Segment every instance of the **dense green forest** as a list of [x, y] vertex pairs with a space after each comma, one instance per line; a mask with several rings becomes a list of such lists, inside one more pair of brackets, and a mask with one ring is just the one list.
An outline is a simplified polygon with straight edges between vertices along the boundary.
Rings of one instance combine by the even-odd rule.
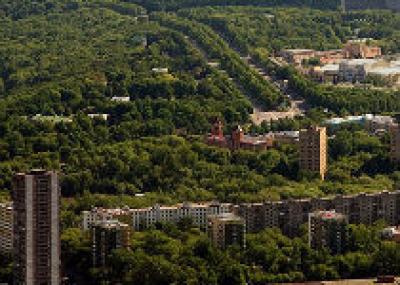
[[[63, 260], [71, 281], [80, 284], [100, 284], [106, 280], [113, 284], [144, 284], [149, 285], [158, 284], [162, 285], [172, 284], [237, 285], [251, 284], [260, 285], [270, 282], [281, 282], [336, 279], [340, 277], [353, 278], [382, 274], [400, 274], [399, 262], [400, 246], [394, 242], [381, 241], [379, 233], [384, 224], [379, 223], [370, 227], [350, 225], [349, 230], [349, 242], [348, 251], [342, 255], [333, 256], [326, 250], [314, 251], [308, 246], [306, 234], [294, 239], [290, 239], [284, 236], [277, 230], [269, 230], [256, 234], [249, 234], [247, 238], [246, 249], [242, 250], [233, 246], [223, 252], [212, 246], [205, 233], [193, 228], [190, 223], [182, 223], [177, 226], [166, 224], [159, 224], [147, 231], [133, 233], [131, 240], [131, 250], [115, 250], [109, 258], [111, 266], [101, 271], [90, 267], [91, 259], [91, 243], [87, 235], [76, 228], [70, 228], [64, 231], [62, 237]], [[3, 265], [0, 269], [0, 279], [5, 281], [10, 268]], [[0, 259], [0, 265], [7, 258]]]
[[207, 24], [231, 43], [235, 45], [243, 51], [247, 51], [256, 48], [265, 48], [272, 52], [277, 52], [285, 48], [310, 48], [322, 50], [338, 48], [349, 39], [355, 36], [375, 39], [383, 48], [384, 53], [394, 53], [399, 51], [399, 40], [400, 14], [387, 11], [361, 11], [346, 13], [342, 13], [335, 11], [326, 11], [294, 8], [242, 7], [229, 6], [227, 7], [212, 7], [181, 9], [177, 13], [181, 16]]
[[291, 88], [305, 99], [313, 108], [322, 106], [336, 113], [342, 114], [349, 113], [399, 112], [399, 91], [358, 88], [340, 88], [316, 84], [291, 68], [280, 68], [272, 65], [268, 57], [286, 48], [310, 48], [318, 50], [323, 50], [339, 48], [348, 40], [354, 37], [373, 38], [382, 47], [384, 54], [394, 54], [399, 52], [400, 26], [400, 15], [387, 11], [352, 12], [344, 14], [339, 12], [292, 8], [237, 7], [231, 6], [227, 7], [212, 7], [185, 9], [177, 11], [180, 16], [209, 26], [234, 47], [240, 50], [242, 54], [250, 54], [265, 70], [281, 79], [287, 79]]
[[[88, 236], [79, 230], [80, 212], [94, 206], [117, 207], [124, 205], [142, 207], [158, 203], [171, 204], [186, 200], [201, 201], [214, 199], [233, 202], [254, 202], [300, 197], [310, 197], [398, 189], [400, 182], [398, 166], [389, 162], [389, 136], [375, 137], [355, 124], [329, 131], [329, 171], [326, 181], [320, 181], [310, 173], [299, 172], [297, 146], [285, 145], [261, 152], [229, 150], [205, 145], [204, 138], [215, 118], [223, 119], [226, 134], [238, 123], [254, 134], [274, 130], [296, 130], [331, 115], [364, 112], [399, 111], [398, 94], [390, 92], [328, 88], [314, 84], [290, 68], [279, 68], [271, 64], [269, 56], [283, 48], [296, 47], [326, 49], [339, 47], [358, 30], [359, 36], [376, 38], [387, 52], [398, 52], [400, 17], [389, 12], [361, 12], [345, 14], [341, 12], [281, 7], [273, 9], [259, 6], [302, 6], [336, 10], [336, 1], [236, 1], [107, 1], [3, 1], [0, 5], [0, 200], [9, 200], [12, 174], [35, 166], [62, 171], [62, 244], [65, 271], [76, 277], [79, 284], [99, 284], [101, 279], [108, 279], [113, 284], [207, 284], [263, 284], [270, 281], [294, 281], [366, 276], [379, 273], [399, 273], [398, 246], [378, 240], [377, 234], [382, 225], [367, 229], [362, 226], [352, 228], [352, 246], [344, 256], [332, 256], [327, 252], [312, 252], [303, 236], [290, 240], [274, 229], [248, 236], [247, 250], [232, 249], [220, 251], [212, 247], [204, 234], [188, 225], [160, 225], [149, 231], [132, 235], [132, 251], [116, 251], [112, 257], [114, 266], [105, 273], [86, 269], [91, 255]], [[253, 126], [249, 119], [256, 101], [268, 110], [286, 107], [286, 99], [271, 82], [265, 80], [239, 57], [248, 53], [278, 79], [288, 79], [290, 88], [296, 89], [311, 106], [305, 117]], [[12, 272], [9, 257], [0, 257], [0, 282], [7, 281]], [[90, 118], [88, 114], [109, 114], [108, 119]], [[115, 102], [112, 97], [129, 97], [130, 102]], [[190, 8], [212, 4], [219, 7]], [[172, 13], [159, 12], [165, 9], [171, 11], [186, 8]], [[228, 4], [247, 7], [220, 7]], [[155, 274], [140, 274], [150, 270]]]
[[164, 0], [130, 0], [125, 2], [131, 2], [139, 4], [144, 7], [145, 7], [151, 11], [156, 10], [166, 10], [168, 11], [191, 7], [208, 6], [226, 6], [230, 5], [235, 6], [239, 5], [258, 6], [285, 6], [308, 7], [316, 9], [333, 9], [335, 10], [339, 8], [340, 2], [339, 0], [172, 0], [168, 1]]
[[102, 272], [94, 270], [88, 271], [86, 264], [90, 257], [90, 247], [88, 241], [75, 229], [70, 229], [63, 234], [63, 241], [65, 246], [72, 249], [65, 257], [67, 263], [73, 265], [79, 264], [78, 270], [83, 271], [80, 276], [84, 276], [94, 284], [99, 284], [101, 280], [108, 279], [111, 283], [134, 284], [193, 284], [238, 285], [251, 284], [260, 285], [272, 282], [336, 279], [340, 276], [347, 278], [359, 278], [367, 275], [390, 274], [400, 274], [399, 262], [400, 246], [395, 243], [380, 240], [379, 232], [382, 227], [382, 223], [367, 228], [363, 226], [350, 226], [349, 251], [343, 255], [333, 256], [327, 251], [314, 251], [308, 247], [306, 235], [293, 239], [289, 239], [276, 230], [267, 230], [258, 234], [248, 235], [246, 250], [240, 250], [236, 247], [232, 247], [223, 252], [211, 246], [205, 234], [196, 229], [192, 229], [189, 224], [182, 224], [178, 227], [170, 225], [157, 225], [155, 229], [140, 233], [134, 233], [132, 237], [132, 251], [115, 250], [111, 257], [113, 266]]

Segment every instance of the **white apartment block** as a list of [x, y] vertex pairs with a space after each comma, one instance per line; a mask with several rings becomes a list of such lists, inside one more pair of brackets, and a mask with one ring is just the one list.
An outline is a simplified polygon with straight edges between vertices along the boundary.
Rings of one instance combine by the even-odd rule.
[[117, 220], [127, 220], [125, 219], [131, 220], [131, 214], [132, 210], [127, 207], [121, 208], [123, 209], [118, 208], [114, 209], [107, 209], [94, 207], [89, 211], [82, 211], [82, 226], [84, 230], [88, 230], [95, 225]]
[[9, 253], [11, 253], [13, 245], [13, 208], [12, 203], [0, 203], [0, 253], [4, 254]]
[[166, 222], [176, 224], [183, 218], [191, 218], [194, 224], [205, 230], [207, 223], [207, 218], [211, 215], [217, 215], [225, 213], [230, 213], [232, 210], [232, 204], [215, 202], [205, 203], [190, 203], [186, 202], [172, 206], [167, 206], [155, 205], [151, 207], [138, 209], [131, 209], [127, 208], [119, 209], [112, 209], [94, 208], [90, 211], [83, 211], [83, 229], [87, 230], [97, 223], [124, 219], [123, 222], [129, 222], [135, 231], [147, 228], [159, 222]]
[[194, 224], [205, 230], [207, 223], [208, 216], [226, 213], [230, 213], [232, 210], [232, 204], [226, 203], [210, 202], [212, 203], [189, 203], [185, 203], [172, 206], [164, 206], [156, 205], [152, 207], [140, 209], [136, 209], [132, 211], [133, 219], [133, 227], [135, 230], [139, 230], [143, 228], [147, 228], [152, 225], [158, 222], [163, 222], [176, 223], [183, 218], [191, 218]]

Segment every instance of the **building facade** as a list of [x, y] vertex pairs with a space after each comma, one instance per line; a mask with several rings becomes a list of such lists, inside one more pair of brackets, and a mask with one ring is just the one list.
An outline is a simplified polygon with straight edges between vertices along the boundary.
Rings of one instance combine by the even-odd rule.
[[329, 249], [332, 254], [339, 254], [345, 252], [348, 242], [348, 223], [347, 218], [344, 214], [337, 213], [334, 211], [318, 211], [309, 214], [308, 226], [308, 230], [309, 244], [311, 248], [318, 250], [325, 248]]
[[245, 248], [245, 232], [246, 234], [245, 220], [242, 218], [231, 213], [224, 213], [226, 214], [213, 215], [209, 216], [208, 219], [207, 232], [210, 239], [213, 245], [221, 249], [224, 249], [232, 245], [237, 245], [241, 247], [241, 248]]
[[223, 124], [220, 120], [216, 120], [212, 126], [210, 135], [207, 138], [207, 143], [211, 145], [215, 145], [221, 147], [229, 147], [228, 141], [226, 137], [224, 135], [223, 128], [224, 128]]
[[300, 169], [312, 172], [319, 174], [322, 180], [324, 180], [327, 169], [327, 135], [325, 127], [318, 127], [314, 126], [304, 130], [300, 130], [300, 157], [299, 161]]
[[397, 124], [392, 124], [389, 130], [390, 138], [390, 158], [392, 162], [396, 163], [400, 162], [400, 126]]
[[12, 203], [0, 203], [0, 254], [7, 254], [11, 253], [13, 246], [13, 208]]
[[368, 45], [366, 40], [362, 39], [358, 39], [360, 40], [352, 40], [348, 41], [342, 51], [345, 58], [358, 59], [373, 59], [381, 56], [382, 54], [381, 48], [377, 46], [372, 46]]
[[91, 227], [92, 253], [93, 267], [103, 267], [107, 266], [108, 257], [112, 252], [113, 250], [121, 248], [129, 248], [130, 234], [130, 225], [122, 223], [116, 220], [109, 220], [96, 223], [96, 224]]
[[223, 125], [221, 121], [217, 120], [213, 125], [211, 129], [211, 133], [207, 136], [207, 144], [222, 147], [230, 148], [231, 150], [235, 150], [244, 149], [256, 151], [262, 151], [272, 147], [273, 145], [273, 136], [270, 134], [256, 136], [245, 134], [241, 126], [234, 128], [230, 136], [225, 136], [223, 132]]
[[387, 227], [381, 231], [381, 238], [387, 240], [393, 241], [397, 243], [400, 243], [400, 230], [399, 226], [394, 226], [396, 227]]
[[28, 173], [20, 173], [15, 175], [13, 179], [13, 192], [14, 208], [13, 215], [14, 241], [13, 245], [14, 267], [14, 284], [19, 285], [51, 285], [60, 284], [60, 240], [59, 217], [60, 195], [58, 174], [55, 172], [40, 170], [33, 170]]
[[185, 218], [189, 218], [192, 219], [193, 224], [203, 229], [207, 228], [207, 217], [211, 215], [217, 215], [231, 212], [232, 204], [226, 203], [211, 202], [211, 203], [187, 203], [180, 204], [173, 206], [164, 206], [156, 205], [152, 207], [132, 210], [132, 215], [133, 227], [135, 230], [139, 230], [147, 228], [157, 223], [164, 222], [176, 224], [181, 220]]
[[263, 203], [257, 203], [253, 204], [249, 203], [236, 205], [233, 209], [233, 212], [242, 217], [245, 221], [247, 232], [258, 232], [267, 228], [280, 228], [284, 234], [290, 236], [297, 236], [300, 232], [301, 226], [307, 224], [308, 220], [309, 214], [316, 211], [324, 211], [335, 210], [336, 213], [340, 213], [346, 215], [350, 224], [363, 224], [370, 225], [379, 220], [383, 220], [390, 225], [398, 225], [400, 222], [400, 191], [391, 192], [383, 191], [384, 192], [368, 194], [364, 193], [356, 195], [340, 195], [332, 197], [306, 199], [274, 201], [267, 201]]
[[222, 121], [218, 120], [212, 125], [211, 132], [206, 139], [207, 144], [221, 147], [225, 147], [235, 151], [240, 149], [256, 151], [263, 151], [272, 148], [277, 145], [284, 144], [297, 144], [299, 137], [299, 131], [291, 131], [271, 132], [264, 134], [257, 135], [245, 134], [245, 133], [241, 126], [236, 126], [232, 131], [231, 135], [225, 136], [223, 132], [223, 126]]
[[112, 209], [107, 209], [99, 207], [94, 207], [89, 211], [82, 211], [82, 228], [86, 231], [91, 229], [95, 224], [111, 221], [117, 220], [124, 223], [131, 224], [132, 218], [132, 210], [128, 207]]
[[187, 202], [171, 206], [164, 206], [157, 204], [151, 207], [135, 209], [131, 209], [126, 207], [121, 209], [107, 209], [94, 207], [89, 211], [82, 211], [82, 228], [85, 230], [89, 230], [94, 226], [99, 223], [116, 220], [131, 225], [134, 230], [139, 231], [148, 228], [157, 223], [169, 223], [176, 224], [183, 219], [188, 218], [192, 220], [193, 224], [203, 229], [207, 228], [207, 216], [232, 212], [233, 205], [228, 203], [211, 202], [203, 203], [194, 203]]

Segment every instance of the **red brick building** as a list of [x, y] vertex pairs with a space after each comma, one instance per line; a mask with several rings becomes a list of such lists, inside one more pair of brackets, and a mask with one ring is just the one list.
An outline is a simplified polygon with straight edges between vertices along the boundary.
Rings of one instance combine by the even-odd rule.
[[274, 140], [273, 135], [269, 134], [256, 136], [252, 135], [245, 134], [241, 126], [238, 125], [232, 132], [230, 136], [225, 136], [223, 132], [223, 125], [221, 121], [217, 120], [213, 125], [211, 129], [211, 133], [207, 136], [207, 142], [209, 145], [213, 145], [221, 147], [225, 147], [229, 148], [233, 150], [244, 149], [256, 151], [261, 151], [266, 150], [273, 147]]

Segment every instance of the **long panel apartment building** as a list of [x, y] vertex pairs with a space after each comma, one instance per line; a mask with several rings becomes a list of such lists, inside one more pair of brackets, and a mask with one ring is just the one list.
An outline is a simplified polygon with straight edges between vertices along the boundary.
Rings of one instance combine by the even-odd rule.
[[234, 212], [238, 215], [244, 218], [246, 222], [247, 232], [257, 232], [267, 228], [280, 228], [284, 234], [291, 236], [299, 234], [300, 227], [308, 221], [309, 213], [321, 210], [334, 210], [338, 213], [348, 216], [349, 223], [356, 224], [365, 224], [369, 225], [379, 220], [383, 220], [392, 225], [397, 225], [400, 221], [400, 191], [391, 192], [385, 191], [384, 192], [369, 194], [364, 193], [356, 195], [337, 196], [332, 198], [321, 198], [290, 200], [276, 201], [268, 201], [263, 203], [249, 204], [241, 204], [234, 207]]
[[211, 203], [185, 203], [172, 206], [164, 206], [156, 205], [152, 207], [141, 209], [137, 209], [133, 210], [133, 229], [139, 229], [146, 228], [158, 222], [164, 222], [177, 223], [183, 218], [191, 218], [194, 224], [205, 230], [207, 223], [207, 217], [211, 215], [216, 215], [231, 212], [231, 204], [213, 202]]
[[155, 205], [151, 207], [136, 209], [122, 208], [124, 209], [112, 209], [94, 208], [90, 211], [83, 211], [83, 227], [86, 231], [98, 223], [117, 219], [118, 220], [132, 225], [134, 230], [140, 230], [148, 228], [157, 223], [161, 223], [166, 222], [175, 224], [184, 218], [192, 218], [193, 224], [203, 229], [207, 228], [207, 218], [211, 215], [217, 215], [232, 212], [232, 204], [226, 203], [211, 202], [209, 203], [193, 203], [185, 202], [185, 203], [169, 206]]
[[233, 213], [243, 218], [246, 225], [246, 232], [257, 232], [267, 228], [280, 228], [285, 235], [294, 236], [300, 234], [300, 227], [308, 222], [309, 213], [317, 211], [328, 211], [333, 210], [348, 217], [348, 222], [354, 224], [364, 224], [369, 225], [379, 220], [384, 220], [390, 225], [396, 225], [400, 223], [400, 191], [384, 191], [378, 193], [350, 195], [340, 195], [333, 197], [302, 199], [293, 199], [277, 201], [266, 201], [262, 203], [245, 203], [237, 205], [216, 202], [204, 203], [184, 203], [172, 206], [164, 206], [156, 205], [152, 207], [137, 209], [110, 209], [94, 208], [90, 211], [83, 212], [83, 229], [90, 229], [99, 223], [117, 219], [131, 225], [134, 230], [141, 230], [150, 227], [159, 222], [177, 223], [184, 218], [192, 218], [193, 224], [203, 229], [207, 229], [207, 220], [209, 216], [227, 213]]

